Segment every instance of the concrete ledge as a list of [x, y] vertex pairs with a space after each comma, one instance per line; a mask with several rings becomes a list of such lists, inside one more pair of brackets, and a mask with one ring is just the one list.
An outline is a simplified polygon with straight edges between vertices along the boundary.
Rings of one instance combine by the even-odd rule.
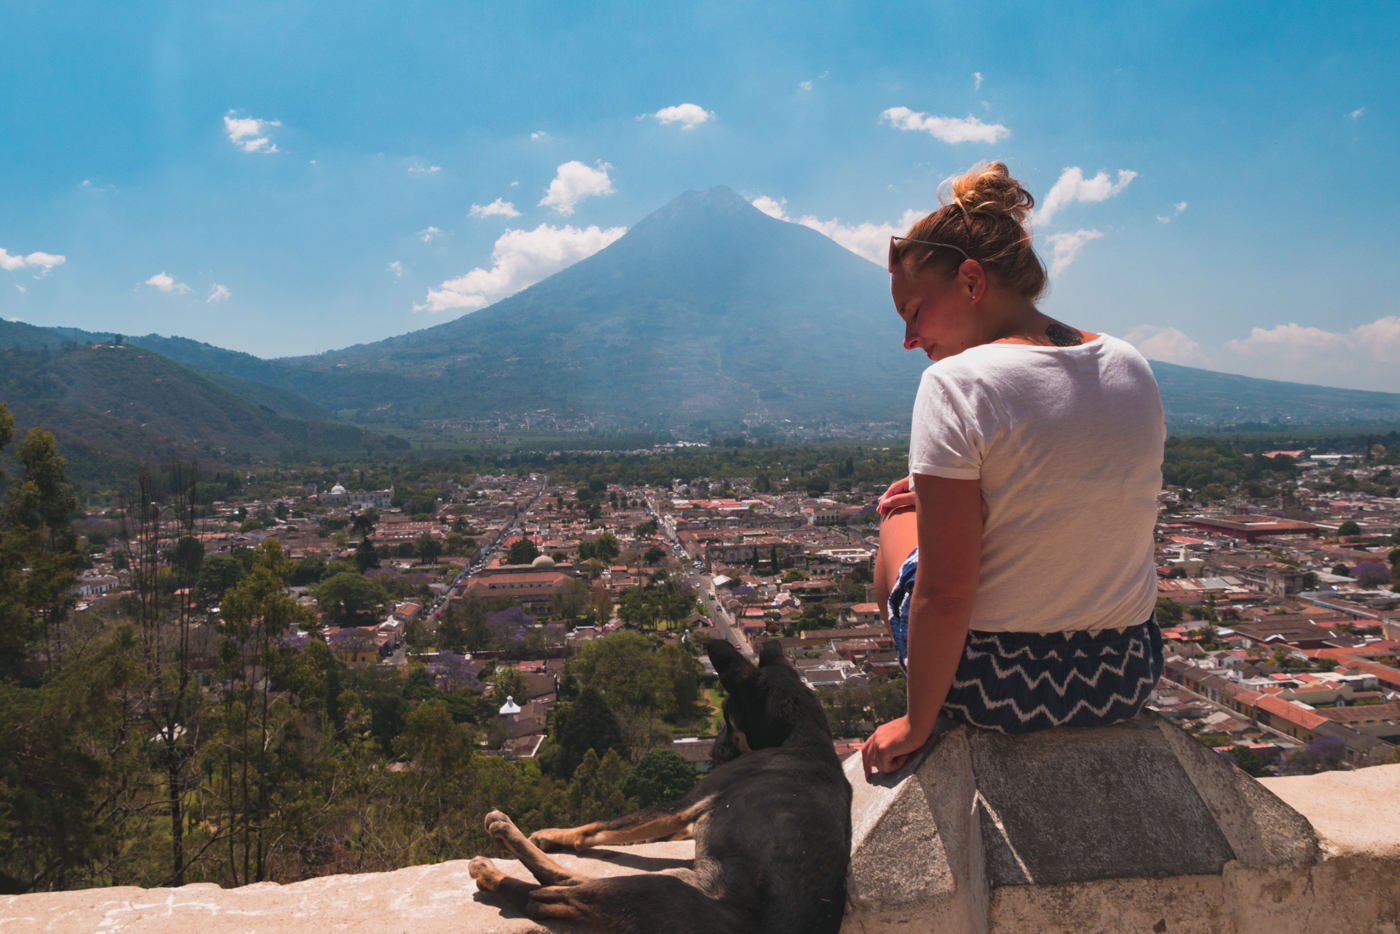
[[[1164, 720], [1151, 716], [1102, 730], [1065, 730], [1012, 738], [954, 727], [906, 771], [876, 783], [865, 782], [856, 756], [845, 763], [853, 788], [853, 848], [845, 932], [852, 934], [989, 934], [993, 932], [1210, 932], [1214, 934], [1400, 934], [1400, 765], [1256, 782]], [[570, 925], [540, 926], [478, 897], [464, 860], [377, 874], [326, 877], [287, 885], [261, 884], [227, 891], [208, 884], [169, 889], [118, 888], [0, 897], [0, 932], [83, 932], [159, 934], [307, 934], [312, 931], [516, 934], [577, 931]], [[615, 875], [674, 867], [693, 858], [689, 842], [628, 847], [558, 858], [593, 875]], [[527, 877], [517, 862], [497, 860], [504, 870]]]
[[[479, 897], [465, 859], [383, 873], [327, 876], [286, 885], [260, 883], [230, 890], [207, 883], [160, 889], [125, 887], [0, 897], [0, 934], [74, 934], [81, 931], [114, 934], [317, 934], [332, 932], [439, 934], [571, 934], [588, 930], [572, 924], [552, 924], [547, 928]], [[556, 854], [558, 861], [596, 875], [617, 875], [688, 865], [693, 857], [693, 842], [652, 844], [598, 851], [591, 857]], [[500, 869], [524, 879], [530, 876], [515, 860], [496, 859]]]

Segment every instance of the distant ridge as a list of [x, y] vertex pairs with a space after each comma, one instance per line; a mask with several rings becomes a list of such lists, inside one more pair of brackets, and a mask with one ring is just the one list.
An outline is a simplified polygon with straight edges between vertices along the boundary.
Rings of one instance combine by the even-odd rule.
[[1400, 425], [1400, 394], [1374, 391], [1345, 389], [1241, 376], [1157, 361], [1150, 361], [1164, 399], [1169, 427], [1180, 430], [1234, 428], [1270, 428], [1280, 430], [1290, 427], [1364, 425]]
[[[773, 219], [723, 186], [682, 194], [644, 218], [607, 248], [491, 306], [421, 330], [313, 356], [267, 360], [183, 338], [152, 335], [126, 338], [196, 370], [241, 397], [284, 416], [438, 430], [521, 428], [597, 433], [671, 429], [686, 434], [735, 431], [796, 436], [898, 436], [905, 431], [924, 357], [900, 350], [901, 326], [890, 307], [886, 272], [806, 227]], [[1171, 429], [1191, 431], [1400, 424], [1400, 394], [1348, 390], [1250, 378], [1154, 361]], [[70, 328], [41, 328], [0, 321], [0, 346], [39, 348], [111, 339]]]
[[[196, 459], [212, 470], [247, 464], [263, 458], [361, 455], [374, 451], [408, 447], [406, 443], [387, 435], [329, 421], [295, 418], [279, 414], [269, 406], [239, 396], [184, 366], [138, 345], [65, 341], [58, 346], [0, 346], [0, 398], [15, 416], [17, 433], [38, 426], [55, 433], [77, 479], [115, 482], [141, 462], [161, 463], [171, 458]], [[281, 392], [258, 384], [253, 395]]]

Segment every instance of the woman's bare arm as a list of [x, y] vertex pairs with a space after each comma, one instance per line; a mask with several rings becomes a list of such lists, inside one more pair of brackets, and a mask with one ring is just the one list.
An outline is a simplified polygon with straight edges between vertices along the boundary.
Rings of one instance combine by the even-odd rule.
[[918, 474], [914, 480], [917, 508], [919, 562], [910, 608], [908, 652], [908, 714], [879, 727], [861, 748], [866, 774], [895, 772], [928, 738], [953, 680], [969, 627], [979, 577], [982, 522], [979, 480], [955, 480]]

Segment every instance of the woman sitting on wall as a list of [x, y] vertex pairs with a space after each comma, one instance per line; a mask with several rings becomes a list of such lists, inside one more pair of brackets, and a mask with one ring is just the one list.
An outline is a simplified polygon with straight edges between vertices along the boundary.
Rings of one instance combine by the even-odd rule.
[[940, 713], [981, 728], [1017, 734], [1063, 725], [1092, 726], [1124, 721], [1142, 708], [1162, 670], [1162, 641], [1152, 614], [1156, 596], [1153, 539], [1165, 431], [1159, 391], [1146, 360], [1126, 342], [1054, 321], [1035, 305], [1046, 285], [1045, 268], [1033, 251], [1026, 221], [1035, 199], [996, 161], [952, 181], [946, 203], [890, 242], [891, 297], [905, 327], [904, 347], [929, 356], [914, 405], [908, 477], [893, 484], [881, 500], [881, 546], [874, 575], [878, 598], [908, 676], [908, 713], [879, 727], [861, 748], [866, 774], [894, 772], [928, 740]]

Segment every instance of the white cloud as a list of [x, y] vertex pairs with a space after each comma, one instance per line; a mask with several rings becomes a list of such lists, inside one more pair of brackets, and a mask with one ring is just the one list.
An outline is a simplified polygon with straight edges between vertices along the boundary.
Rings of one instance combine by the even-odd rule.
[[1203, 363], [1203, 354], [1199, 343], [1177, 328], [1145, 325], [1131, 329], [1123, 338], [1135, 346], [1142, 354], [1150, 359], [1186, 365]]
[[1400, 316], [1389, 315], [1347, 330], [1333, 331], [1292, 322], [1267, 328], [1254, 327], [1247, 338], [1225, 342], [1220, 368], [1262, 377], [1309, 383], [1370, 389], [1391, 392], [1400, 391]]
[[418, 231], [416, 235], [424, 243], [430, 242], [434, 239], [441, 235], [441, 230], [433, 225]]
[[896, 223], [880, 223], [864, 222], [857, 224], [847, 224], [837, 219], [821, 220], [812, 215], [805, 215], [797, 219], [797, 223], [820, 232], [848, 250], [884, 268], [888, 259], [890, 237], [903, 234], [912, 224], [923, 216], [922, 212], [910, 210]]
[[643, 115], [637, 119], [653, 118], [666, 125], [680, 123], [683, 130], [692, 130], [697, 126], [714, 119], [715, 115], [713, 111], [708, 111], [699, 105], [688, 102], [676, 105], [665, 107], [653, 113]]
[[184, 283], [176, 281], [172, 276], [163, 271], [146, 279], [145, 284], [153, 287], [160, 291], [171, 294], [183, 294], [190, 291], [189, 286]]
[[1247, 339], [1228, 341], [1224, 347], [1232, 353], [1251, 355], [1334, 349], [1346, 342], [1346, 338], [1341, 334], [1314, 327], [1290, 323], [1268, 328], [1254, 327]]
[[759, 195], [750, 201], [754, 206], [771, 217], [782, 220], [788, 220], [785, 210], [786, 204], [786, 199], [774, 199], [765, 195]]
[[15, 284], [15, 288], [22, 294], [27, 293], [27, 287], [22, 284]]
[[809, 214], [794, 219], [786, 214], [786, 200], [760, 195], [750, 201], [756, 208], [774, 218], [802, 225], [821, 233], [848, 250], [882, 267], [887, 263], [890, 236], [901, 235], [924, 214], [914, 210], [906, 211], [899, 221], [891, 223], [864, 222], [851, 225], [835, 218], [824, 220]]
[[221, 284], [215, 283], [211, 289], [206, 301], [208, 303], [218, 303], [228, 301], [231, 297], [231, 292], [225, 285]]
[[478, 267], [460, 277], [445, 281], [437, 289], [430, 289], [423, 304], [414, 304], [414, 311], [440, 312], [456, 309], [476, 310], [517, 292], [593, 254], [612, 243], [627, 231], [624, 227], [600, 228], [595, 225], [580, 229], [572, 226], [556, 227], [542, 223], [532, 231], [507, 229], [494, 244], [491, 269]]
[[470, 216], [481, 218], [493, 216], [518, 217], [520, 213], [511, 202], [504, 201], [500, 196], [488, 205], [473, 204], [469, 211]]
[[946, 143], [980, 142], [994, 143], [1010, 135], [1010, 130], [1002, 124], [988, 124], [970, 115], [964, 118], [930, 115], [913, 111], [906, 107], [899, 106], [886, 109], [881, 113], [880, 120], [902, 130], [924, 132]]
[[974, 72], [973, 76], [975, 80], [974, 90], [980, 90], [983, 82], [983, 76], [981, 72]]
[[436, 174], [442, 171], [441, 167], [436, 165], [426, 165], [420, 162], [415, 162], [409, 165], [408, 170], [410, 174]]
[[546, 131], [538, 130], [531, 132], [530, 137], [531, 140], [541, 140], [549, 137], [549, 135]]
[[392, 261], [387, 264], [387, 269], [392, 273], [395, 278], [401, 278], [403, 274], [403, 269], [401, 261]]
[[40, 268], [39, 277], [46, 276], [52, 269], [65, 263], [67, 258], [63, 255], [53, 254], [37, 251], [26, 254], [11, 255], [4, 249], [0, 247], [0, 269], [11, 271], [31, 267], [36, 267]]
[[1363, 106], [1352, 111], [1347, 114], [1347, 117], [1353, 120], [1358, 120], [1365, 112], [1365, 107]]
[[1165, 224], [1169, 223], [1177, 216], [1184, 212], [1188, 206], [1188, 202], [1182, 201], [1173, 205], [1171, 213], [1164, 215], [1157, 215], [1157, 220], [1161, 223]]
[[540, 206], [550, 207], [557, 213], [564, 215], [572, 214], [578, 202], [586, 197], [607, 195], [615, 192], [607, 170], [613, 167], [607, 163], [599, 163], [595, 169], [577, 160], [572, 160], [558, 166], [556, 176], [551, 182], [546, 194], [539, 202]]
[[1102, 231], [1081, 229], [1073, 232], [1058, 233], [1048, 236], [1046, 239], [1052, 250], [1052, 258], [1050, 276], [1056, 277], [1071, 265], [1081, 248], [1086, 244], [1103, 236]]
[[1066, 205], [1076, 202], [1100, 202], [1118, 194], [1136, 177], [1137, 172], [1129, 170], [1118, 170], [1116, 180], [1103, 171], [1087, 180], [1078, 166], [1066, 168], [1050, 190], [1041, 206], [1034, 211], [1034, 221], [1040, 224], [1049, 224], [1053, 215]]
[[810, 80], [803, 80], [799, 82], [799, 87], [804, 91], [811, 91], [813, 87], [813, 82]]
[[223, 118], [226, 133], [230, 141], [246, 152], [274, 153], [278, 151], [277, 146], [270, 139], [267, 133], [268, 128], [281, 126], [281, 121], [232, 116], [236, 112], [230, 109]]
[[1360, 326], [1350, 332], [1350, 338], [1357, 346], [1366, 348], [1376, 360], [1383, 362], [1400, 364], [1400, 316], [1388, 316]]

